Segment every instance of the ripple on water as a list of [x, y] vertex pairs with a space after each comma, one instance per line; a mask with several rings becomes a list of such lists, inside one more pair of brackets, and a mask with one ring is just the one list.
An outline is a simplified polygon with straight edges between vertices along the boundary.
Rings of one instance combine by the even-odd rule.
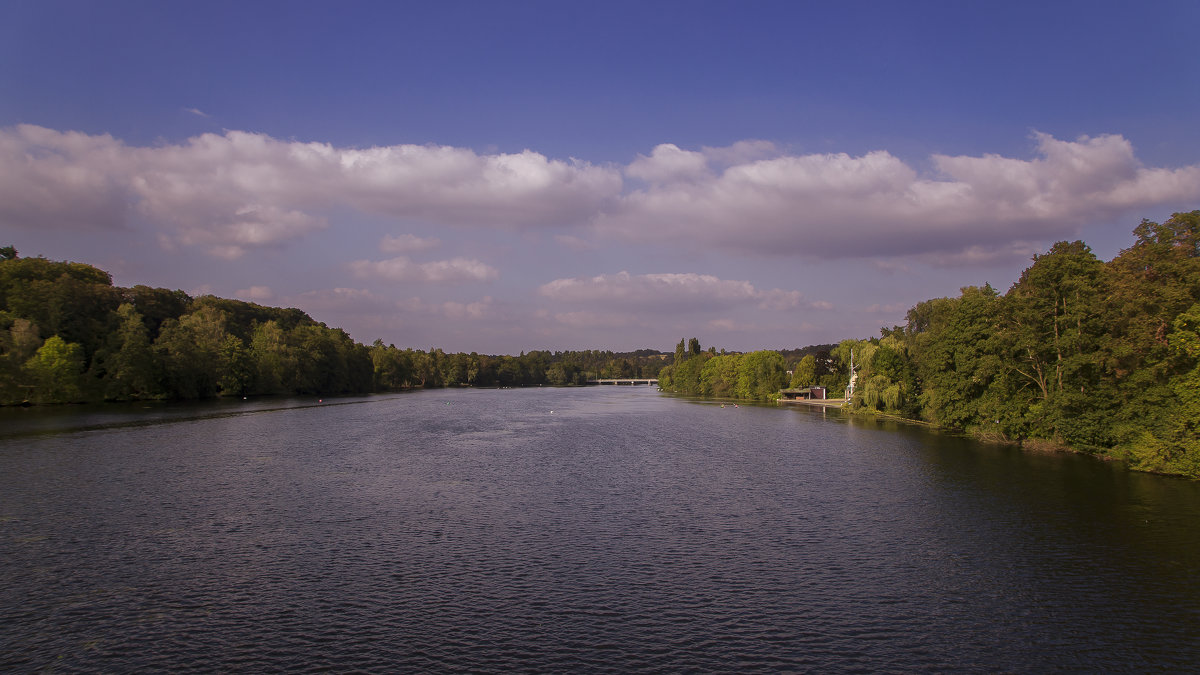
[[1200, 654], [1191, 637], [1200, 632], [1197, 536], [1190, 525], [1200, 513], [1195, 485], [1120, 473], [1119, 468], [1063, 458], [1008, 453], [916, 430], [888, 431], [820, 414], [746, 406], [731, 409], [661, 397], [646, 388], [427, 392], [348, 405], [184, 416], [105, 427], [96, 433], [46, 432], [0, 440], [0, 559], [8, 582], [0, 592], [0, 669], [20, 671], [527, 671], [662, 672], [1139, 670], [1193, 665]]

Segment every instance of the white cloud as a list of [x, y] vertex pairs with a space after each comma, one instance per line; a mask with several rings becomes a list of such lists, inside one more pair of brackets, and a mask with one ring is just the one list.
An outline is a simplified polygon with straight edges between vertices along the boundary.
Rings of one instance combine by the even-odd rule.
[[240, 289], [234, 292], [235, 297], [252, 301], [269, 301], [274, 299], [274, 293], [270, 287], [266, 286], [252, 286], [245, 289]]
[[650, 157], [640, 156], [626, 168], [625, 173], [629, 176], [653, 183], [659, 183], [682, 180], [702, 179], [710, 175], [707, 159], [703, 153], [683, 150], [673, 144], [661, 144], [654, 148]]
[[556, 242], [568, 249], [577, 252], [585, 252], [598, 250], [601, 246], [596, 242], [571, 235], [557, 235], [553, 238]]
[[431, 282], [436, 283], [474, 281], [486, 281], [496, 278], [499, 274], [496, 269], [477, 260], [458, 257], [450, 260], [417, 263], [403, 256], [380, 261], [358, 260], [349, 264], [351, 270], [357, 277], [365, 279], [375, 279], [393, 282]]
[[637, 326], [641, 322], [631, 314], [615, 312], [578, 311], [562, 312], [553, 314], [554, 321], [572, 328], [597, 329], [601, 328], [607, 329]]
[[705, 153], [688, 153], [672, 146], [659, 146], [650, 158], [641, 157], [629, 167], [651, 185], [626, 193], [615, 207], [599, 214], [593, 223], [601, 234], [637, 241], [689, 242], [697, 246], [749, 252], [828, 257], [857, 257], [909, 255], [945, 252], [962, 254], [966, 261], [1012, 254], [1015, 247], [1073, 235], [1088, 220], [1114, 218], [1126, 212], [1166, 204], [1182, 205], [1200, 200], [1200, 165], [1173, 169], [1148, 169], [1139, 164], [1127, 139], [1112, 135], [1063, 142], [1044, 134], [1034, 134], [1039, 157], [1027, 160], [988, 155], [980, 157], [933, 156], [939, 175], [927, 178], [885, 150], [854, 157], [844, 154], [781, 156], [736, 163], [719, 172], [705, 172], [698, 161]]
[[265, 135], [235, 131], [197, 136], [177, 145], [131, 147], [107, 135], [92, 135], [21, 125], [0, 131], [0, 223], [21, 227], [116, 228], [130, 225], [135, 215], [159, 228], [167, 245], [201, 246], [222, 257], [235, 258], [249, 248], [280, 245], [327, 226], [325, 210], [341, 206], [400, 219], [422, 218], [433, 223], [509, 227], [559, 225], [585, 222], [622, 189], [620, 171], [577, 161], [552, 160], [532, 151], [510, 154], [479, 155], [468, 149], [438, 146], [401, 145], [360, 149], [279, 140]]
[[548, 299], [574, 305], [587, 305], [601, 310], [646, 311], [673, 313], [692, 311], [706, 311], [743, 306], [778, 311], [812, 306], [799, 291], [787, 291], [776, 289], [765, 291], [756, 289], [750, 282], [720, 279], [714, 276], [691, 273], [633, 275], [623, 271], [614, 275], [602, 275], [586, 278], [567, 278], [554, 280], [540, 287], [538, 293]]
[[435, 248], [441, 243], [437, 238], [423, 238], [410, 234], [402, 234], [400, 235], [385, 235], [380, 244], [380, 250], [385, 253], [393, 253], [398, 254], [422, 252]]
[[1036, 254], [1044, 251], [1044, 247], [1034, 242], [1017, 241], [999, 243], [991, 246], [975, 245], [966, 246], [956, 251], [923, 254], [916, 257], [923, 263], [936, 268], [974, 267], [985, 267], [1012, 263], [1016, 261], [1029, 261]]
[[890, 304], [873, 304], [865, 308], [865, 311], [869, 313], [896, 314], [906, 314], [912, 305], [905, 303], [892, 303]]
[[456, 320], [476, 320], [486, 318], [490, 315], [493, 304], [493, 297], [486, 296], [474, 302], [464, 302], [451, 301], [428, 303], [417, 297], [413, 297], [395, 302], [395, 307], [407, 313], [431, 315]]
[[[1065, 141], [1034, 133], [1034, 157], [933, 155], [934, 174], [924, 175], [884, 149], [862, 154], [788, 154], [764, 141], [744, 141], [725, 148], [686, 149], [666, 142], [622, 168], [549, 158], [536, 152], [479, 154], [469, 149], [424, 144], [355, 148], [284, 140], [240, 131], [200, 135], [181, 143], [135, 147], [111, 137], [22, 125], [0, 129], [0, 226], [16, 228], [51, 228], [75, 232], [150, 226], [151, 236], [166, 248], [198, 247], [223, 258], [234, 259], [253, 249], [282, 246], [328, 226], [328, 214], [343, 208], [405, 222], [501, 228], [556, 227], [590, 224], [596, 236], [752, 254], [828, 257], [896, 257], [944, 254], [945, 264], [972, 264], [1003, 258], [1054, 239], [1076, 236], [1088, 221], [1107, 221], [1149, 209], [1188, 208], [1200, 201], [1200, 165], [1172, 168], [1144, 167], [1122, 135], [1104, 135]], [[382, 251], [403, 256], [432, 248], [437, 241], [402, 233], [383, 239]], [[461, 265], [450, 264], [439, 272], [409, 262], [401, 274], [462, 276]], [[571, 247], [587, 244], [575, 233], [556, 231], [559, 241]], [[624, 186], [623, 175], [635, 180], [633, 189]]]
[[188, 108], [184, 108], [184, 111], [200, 117], [207, 118], [211, 116], [195, 107], [190, 107]]
[[287, 302], [314, 316], [327, 313], [351, 314], [356, 313], [376, 313], [388, 310], [392, 304], [389, 300], [368, 290], [339, 287], [304, 292], [293, 298], [286, 298]]
[[131, 208], [127, 198], [126, 172], [119, 152], [114, 150], [120, 144], [110, 136], [92, 136], [75, 132], [62, 133], [29, 125], [22, 125], [15, 128], [0, 130], [0, 223], [6, 227], [35, 228], [62, 228], [70, 230], [107, 229], [121, 228], [128, 222]]

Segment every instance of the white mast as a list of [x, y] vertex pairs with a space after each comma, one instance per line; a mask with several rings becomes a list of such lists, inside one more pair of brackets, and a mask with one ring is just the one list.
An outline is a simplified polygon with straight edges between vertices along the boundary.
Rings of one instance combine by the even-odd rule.
[[845, 397], [848, 404], [852, 397], [855, 387], [857, 377], [856, 375], [854, 361], [854, 351], [851, 347], [850, 355], [849, 378], [849, 382], [846, 390]]

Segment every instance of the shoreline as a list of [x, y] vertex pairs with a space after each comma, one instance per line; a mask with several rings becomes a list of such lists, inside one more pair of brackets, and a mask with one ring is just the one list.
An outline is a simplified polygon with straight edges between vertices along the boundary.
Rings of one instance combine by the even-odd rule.
[[846, 403], [846, 399], [841, 398], [839, 399], [799, 399], [787, 400], [779, 399], [775, 402], [780, 405], [800, 405], [819, 408], [842, 408]]

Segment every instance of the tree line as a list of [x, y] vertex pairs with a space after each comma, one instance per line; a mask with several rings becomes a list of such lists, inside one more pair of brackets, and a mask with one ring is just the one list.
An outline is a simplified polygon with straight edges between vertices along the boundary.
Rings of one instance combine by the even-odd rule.
[[880, 339], [855, 343], [859, 385], [852, 402], [855, 406], [916, 418], [998, 440], [1059, 445], [1125, 459], [1138, 469], [1200, 477], [1200, 211], [1175, 214], [1162, 224], [1145, 220], [1134, 229], [1135, 242], [1109, 262], [1100, 261], [1083, 241], [1058, 242], [1046, 253], [1038, 256], [1004, 295], [989, 286], [963, 288], [957, 298], [940, 298], [919, 303], [908, 312], [906, 325], [883, 330]]
[[1145, 220], [1133, 230], [1135, 242], [1109, 262], [1100, 261], [1083, 241], [1059, 242], [1034, 260], [1005, 294], [988, 285], [962, 288], [958, 297], [930, 299], [911, 308], [903, 325], [882, 329], [880, 337], [790, 350], [741, 353], [702, 349], [698, 339], [681, 340], [674, 352], [532, 351], [517, 356], [468, 354], [355, 343], [344, 331], [321, 324], [300, 311], [143, 286], [115, 288], [109, 274], [90, 265], [19, 257], [12, 247], [0, 248], [0, 404], [212, 397], [222, 395], [363, 393], [421, 387], [571, 385], [599, 378], [658, 377], [662, 389], [689, 395], [771, 401], [783, 387], [825, 386], [832, 398], [846, 391], [852, 354], [856, 372], [850, 407], [923, 421], [993, 440], [1059, 446], [1124, 459], [1137, 469], [1200, 477], [1200, 211], [1176, 214], [1161, 224]]
[[349, 394], [444, 386], [512, 386], [585, 384], [589, 379], [616, 377], [654, 377], [666, 357], [653, 349], [621, 354], [610, 351], [532, 351], [515, 357], [402, 349], [377, 341], [369, 346], [354, 342], [346, 332], [321, 324], [299, 309], [270, 307], [207, 295], [193, 298], [182, 291], [142, 286], [114, 287], [109, 273], [87, 264], [20, 257], [12, 246], [0, 248], [0, 405], [165, 399], [197, 399], [225, 396], [288, 394]]
[[1109, 262], [1102, 262], [1083, 241], [1059, 242], [1033, 261], [1005, 294], [988, 285], [962, 288], [958, 297], [930, 299], [910, 309], [904, 325], [883, 329], [879, 338], [844, 341], [828, 350], [817, 348], [798, 358], [773, 351], [731, 356], [699, 351], [699, 341], [677, 347], [675, 359], [659, 378], [665, 389], [688, 394], [767, 400], [790, 368], [790, 386], [826, 385], [832, 397], [842, 396], [848, 383], [851, 352], [856, 366], [856, 386], [849, 402], [851, 409], [891, 414], [963, 431], [984, 439], [1061, 447], [1123, 459], [1136, 469], [1200, 477], [1200, 211], [1175, 214], [1162, 224], [1145, 220], [1133, 230], [1135, 242]]
[[718, 351], [713, 347], [703, 351], [698, 337], [682, 341], [676, 346], [673, 361], [659, 372], [659, 386], [663, 390], [684, 395], [762, 401], [775, 400], [783, 387], [821, 384], [833, 389], [844, 390], [849, 371], [843, 377], [838, 368], [839, 345], [824, 345], [784, 351], [764, 350], [747, 353]]

